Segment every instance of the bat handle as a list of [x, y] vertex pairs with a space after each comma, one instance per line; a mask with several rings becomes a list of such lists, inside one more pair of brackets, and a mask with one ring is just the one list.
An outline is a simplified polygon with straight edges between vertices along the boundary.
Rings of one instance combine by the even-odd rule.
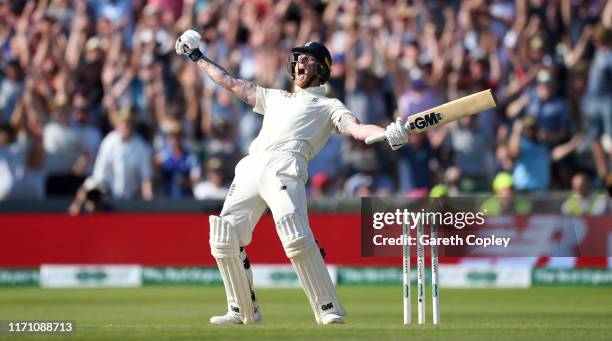
[[386, 139], [386, 135], [384, 131], [377, 134], [370, 136], [365, 139], [365, 143], [369, 145], [374, 143], [377, 142], [382, 141]]

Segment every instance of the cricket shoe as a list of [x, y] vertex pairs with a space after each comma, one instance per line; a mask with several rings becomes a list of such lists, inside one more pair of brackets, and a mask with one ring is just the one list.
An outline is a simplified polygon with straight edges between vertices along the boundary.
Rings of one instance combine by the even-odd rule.
[[[210, 318], [210, 323], [219, 325], [236, 324], [244, 324], [238, 313], [229, 311], [225, 315], [219, 316], [214, 316]], [[257, 308], [255, 312], [255, 324], [259, 324], [262, 322], [262, 318], [261, 309]]]
[[321, 316], [321, 317], [318, 322], [318, 323], [323, 325], [336, 324], [343, 324], [345, 323], [342, 316], [335, 314], [332, 313]]

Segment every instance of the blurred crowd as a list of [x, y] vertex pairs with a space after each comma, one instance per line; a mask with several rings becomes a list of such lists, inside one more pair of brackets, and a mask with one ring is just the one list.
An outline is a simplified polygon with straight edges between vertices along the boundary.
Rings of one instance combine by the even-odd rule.
[[291, 81], [285, 67], [289, 48], [310, 41], [321, 41], [331, 50], [333, 66], [327, 96], [339, 98], [362, 122], [385, 125], [398, 116], [406, 118], [425, 109], [491, 87], [498, 98], [497, 108], [421, 134], [410, 135], [410, 144], [393, 153], [384, 143], [372, 147], [336, 134], [310, 164], [308, 190], [310, 196], [426, 195], [436, 184], [452, 195], [493, 192], [493, 180], [501, 173], [517, 193], [577, 189], [576, 182], [602, 193], [612, 188], [612, 0], [577, 1], [573, 0], [434, 0], [430, 1], [340, 0], [147, 0], [0, 0], [0, 199], [42, 198], [75, 195], [81, 204], [91, 192], [114, 199], [190, 198], [223, 200], [233, 176], [233, 168], [259, 131], [262, 118], [244, 103], [216, 86], [189, 59], [174, 54], [174, 41], [184, 30], [194, 28], [202, 34], [205, 54], [237, 76], [267, 87], [290, 89]]

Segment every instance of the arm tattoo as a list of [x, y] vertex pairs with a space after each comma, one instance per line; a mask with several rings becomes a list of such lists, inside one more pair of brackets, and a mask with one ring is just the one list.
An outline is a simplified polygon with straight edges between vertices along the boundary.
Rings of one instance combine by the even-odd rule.
[[359, 122], [357, 118], [352, 115], [348, 114], [343, 114], [341, 117], [339, 122], [337, 126], [338, 132], [344, 135], [351, 135], [350, 131], [349, 131], [351, 126], [355, 124], [359, 124]]
[[248, 81], [234, 78], [229, 72], [219, 65], [204, 56], [197, 61], [198, 66], [216, 83], [225, 89], [231, 92], [250, 105], [255, 106], [256, 102], [256, 85]]

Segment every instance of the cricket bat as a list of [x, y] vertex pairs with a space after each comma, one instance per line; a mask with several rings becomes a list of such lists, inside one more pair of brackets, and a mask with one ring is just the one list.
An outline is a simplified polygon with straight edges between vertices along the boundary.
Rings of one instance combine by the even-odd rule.
[[[496, 107], [496, 101], [491, 89], [489, 89], [457, 99], [438, 106], [410, 116], [405, 124], [405, 128], [411, 133], [420, 133], [432, 128], [458, 120], [464, 117], [478, 113]], [[365, 139], [366, 144], [372, 144], [386, 139], [385, 133], [382, 132]]]

